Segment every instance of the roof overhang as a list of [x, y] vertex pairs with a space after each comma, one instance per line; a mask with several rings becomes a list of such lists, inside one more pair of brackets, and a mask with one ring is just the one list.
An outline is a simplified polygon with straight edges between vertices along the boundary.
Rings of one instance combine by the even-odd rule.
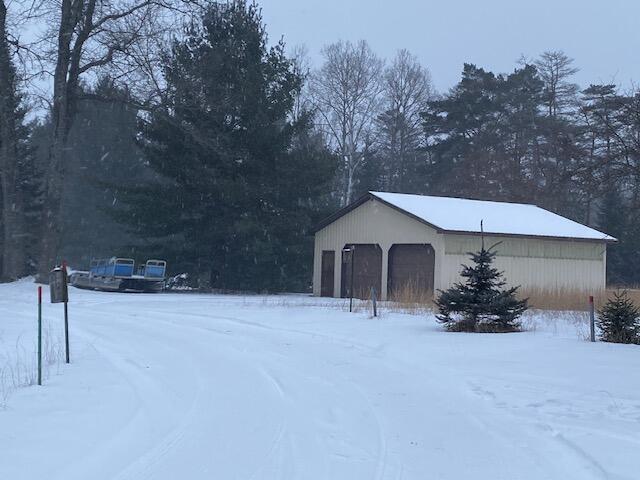
[[411, 213], [368, 192], [350, 204], [342, 208], [320, 222], [313, 231], [316, 233], [345, 215], [367, 202], [374, 200], [407, 216], [417, 221], [434, 229], [438, 233], [443, 233], [443, 230], [438, 227]]
[[578, 242], [591, 243], [600, 243], [613, 244], [618, 243], [618, 240], [614, 238], [604, 238], [600, 239], [594, 238], [566, 237], [557, 236], [539, 235], [516, 234], [504, 233], [479, 232], [448, 230], [439, 230], [439, 233], [452, 235], [471, 236], [477, 236], [482, 234], [489, 237], [512, 238], [538, 239], [547, 240]]
[[347, 206], [343, 207], [324, 219], [318, 224], [314, 227], [314, 233], [318, 232], [348, 213], [365, 203], [369, 200], [373, 198], [373, 194], [367, 193], [356, 200]]

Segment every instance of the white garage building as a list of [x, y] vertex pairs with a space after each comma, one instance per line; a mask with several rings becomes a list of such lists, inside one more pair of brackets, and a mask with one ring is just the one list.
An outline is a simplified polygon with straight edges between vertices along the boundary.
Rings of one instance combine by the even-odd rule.
[[604, 289], [606, 280], [606, 244], [617, 241], [613, 237], [533, 205], [380, 192], [369, 192], [352, 204], [342, 209], [321, 223], [315, 234], [313, 290], [315, 296], [347, 297], [352, 270], [354, 295], [363, 298], [369, 295], [370, 287], [374, 287], [383, 300], [406, 287], [428, 291], [447, 288], [460, 279], [461, 265], [470, 263], [467, 252], [479, 250], [481, 243], [481, 220], [487, 247], [497, 243], [496, 267], [504, 272], [508, 283], [527, 289], [587, 291], [594, 292]]

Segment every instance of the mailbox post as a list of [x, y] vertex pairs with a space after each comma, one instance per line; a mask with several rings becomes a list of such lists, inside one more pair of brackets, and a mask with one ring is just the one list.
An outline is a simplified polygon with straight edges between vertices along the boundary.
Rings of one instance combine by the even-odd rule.
[[49, 279], [51, 303], [64, 303], [65, 344], [66, 364], [70, 363], [69, 340], [68, 317], [68, 288], [66, 263], [61, 267], [59, 266], [54, 268], [50, 273]]
[[37, 381], [39, 386], [43, 385], [42, 384], [42, 286], [37, 286], [38, 298], [38, 338], [37, 343], [38, 365], [38, 370]]

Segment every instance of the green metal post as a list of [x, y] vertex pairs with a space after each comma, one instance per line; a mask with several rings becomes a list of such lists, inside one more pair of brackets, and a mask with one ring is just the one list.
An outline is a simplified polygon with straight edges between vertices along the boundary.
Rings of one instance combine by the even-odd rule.
[[69, 335], [68, 314], [68, 302], [64, 302], [64, 319], [65, 341], [66, 363], [69, 364], [70, 362]]
[[38, 348], [38, 385], [42, 385], [42, 287], [38, 285]]

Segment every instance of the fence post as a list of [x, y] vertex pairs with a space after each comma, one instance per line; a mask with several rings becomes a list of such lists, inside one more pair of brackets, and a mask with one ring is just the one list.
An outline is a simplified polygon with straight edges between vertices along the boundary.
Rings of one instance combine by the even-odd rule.
[[64, 321], [65, 341], [65, 345], [66, 363], [69, 364], [70, 362], [69, 334], [68, 309], [68, 290], [67, 265], [67, 261], [62, 261], [63, 277], [64, 287], [66, 294], [64, 300]]
[[591, 343], [596, 341], [595, 336], [595, 314], [594, 299], [593, 295], [589, 296], [590, 319], [590, 339]]
[[37, 380], [38, 385], [42, 385], [42, 286], [38, 286], [38, 330], [37, 353], [38, 357], [37, 364], [38, 365]]
[[350, 302], [349, 311], [352, 312], [353, 305], [353, 301], [354, 293], [353, 295], [354, 277], [354, 269], [355, 245], [352, 245], [351, 248], [350, 261], [351, 259], [350, 272]]
[[376, 291], [374, 287], [372, 285], [371, 290], [371, 294], [373, 313], [373, 317], [377, 317], [377, 300]]
[[70, 362], [70, 358], [69, 337], [69, 333], [68, 310], [68, 302], [64, 302], [64, 320], [65, 342], [65, 349], [66, 363], [69, 364]]

